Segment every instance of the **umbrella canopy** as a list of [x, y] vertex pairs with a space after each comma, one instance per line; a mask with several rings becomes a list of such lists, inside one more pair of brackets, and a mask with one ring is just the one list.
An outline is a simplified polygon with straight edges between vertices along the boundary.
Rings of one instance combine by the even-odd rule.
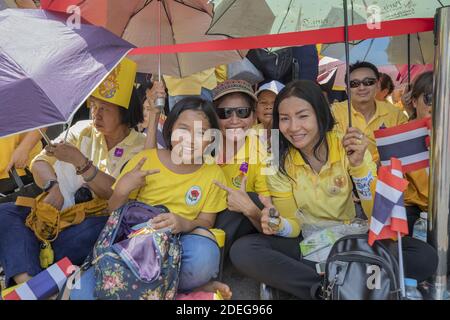
[[[235, 37], [243, 37], [299, 31], [305, 31], [344, 26], [343, 0], [320, 0], [320, 2], [307, 0], [215, 0], [215, 15], [207, 34], [220, 34]], [[387, 21], [408, 18], [430, 18], [434, 16], [436, 8], [450, 4], [450, 0], [432, 0], [428, 1], [418, 0], [399, 1], [385, 0], [348, 0], [349, 25], [364, 24], [368, 23], [368, 17], [381, 21]]]
[[[408, 46], [407, 35], [393, 37], [386, 37], [366, 40], [350, 45], [350, 64], [359, 61], [367, 61], [379, 66], [398, 64], [408, 64]], [[410, 54], [411, 64], [429, 64], [433, 63], [434, 55], [434, 37], [433, 32], [425, 32], [410, 35]], [[340, 60], [345, 60], [345, 51], [344, 44], [337, 43], [333, 44], [323, 45], [321, 53], [325, 56], [331, 57]]]
[[18, 8], [31, 9], [35, 9], [37, 8], [35, 4], [32, 0], [0, 0], [0, 10], [8, 8]]
[[[112, 0], [108, 1], [100, 0], [45, 0], [41, 2], [43, 8], [60, 11], [65, 10], [69, 4], [79, 5], [83, 17], [91, 23], [104, 26], [116, 34], [138, 47], [158, 46], [159, 30], [161, 31], [161, 45], [167, 45], [214, 40], [226, 39], [226, 36], [209, 36], [205, 34], [211, 23], [213, 14], [213, 7], [209, 0], [161, 0], [162, 12], [159, 29], [159, 0]], [[225, 64], [241, 59], [246, 55], [246, 51], [231, 50], [218, 52], [166, 54], [161, 57], [161, 68], [163, 74], [179, 77], [185, 77], [189, 75], [218, 65]], [[138, 63], [138, 71], [145, 73], [158, 73], [158, 55], [139, 55], [130, 57]]]
[[86, 99], [109, 73], [133, 47], [132, 45], [103, 28], [86, 24], [81, 25], [81, 29], [72, 29], [66, 25], [67, 16], [38, 10], [5, 9], [0, 11], [0, 81], [0, 137], [16, 133], [67, 122]]

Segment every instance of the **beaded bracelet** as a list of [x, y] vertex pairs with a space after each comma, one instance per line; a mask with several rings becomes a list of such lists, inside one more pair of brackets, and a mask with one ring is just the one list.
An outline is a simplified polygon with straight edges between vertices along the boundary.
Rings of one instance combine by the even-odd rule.
[[93, 179], [94, 181], [94, 179], [98, 173], [99, 170], [97, 166], [94, 166], [94, 172], [91, 176], [87, 178], [83, 178], [83, 180], [87, 183], [91, 182]]
[[88, 171], [93, 164], [94, 163], [90, 160], [86, 159], [87, 160], [85, 165], [80, 168], [78, 166], [76, 169], [76, 173], [77, 175], [81, 175]]

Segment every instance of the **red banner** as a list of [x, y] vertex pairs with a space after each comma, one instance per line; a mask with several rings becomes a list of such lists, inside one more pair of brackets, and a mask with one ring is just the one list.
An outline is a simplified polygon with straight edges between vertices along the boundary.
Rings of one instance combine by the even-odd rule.
[[[294, 46], [324, 43], [344, 42], [344, 27], [336, 27], [316, 30], [285, 33], [232, 39], [219, 40], [203, 42], [187, 43], [157, 47], [157, 46], [138, 48], [131, 51], [129, 55], [158, 54], [162, 54], [188, 52], [203, 52], [233, 50], [240, 50], [260, 48], [281, 47]], [[415, 18], [413, 19], [405, 19], [382, 22], [379, 29], [369, 29], [366, 24], [349, 26], [349, 40], [351, 41], [391, 36], [396, 36], [421, 32], [432, 31], [434, 27], [434, 18]]]

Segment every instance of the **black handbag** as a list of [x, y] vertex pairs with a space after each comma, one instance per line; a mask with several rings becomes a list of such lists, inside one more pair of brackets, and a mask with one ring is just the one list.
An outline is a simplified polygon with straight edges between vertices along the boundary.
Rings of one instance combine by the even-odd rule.
[[41, 188], [40, 189], [32, 179], [32, 174], [26, 169], [28, 179], [24, 179], [25, 180], [32, 180], [28, 183], [23, 181], [23, 178], [20, 177], [14, 168], [9, 171], [10, 177], [6, 182], [11, 185], [11, 189], [4, 193], [0, 193], [0, 203], [15, 202], [17, 197], [21, 196], [34, 198], [43, 192]]
[[376, 241], [371, 247], [368, 243], [368, 238], [367, 234], [345, 236], [338, 240], [333, 246], [328, 257], [325, 268], [325, 275], [322, 289], [323, 297], [327, 300], [400, 300], [400, 285], [398, 259], [395, 253], [395, 244], [393, 240], [383, 241]]
[[253, 49], [249, 51], [246, 57], [252, 62], [254, 66], [262, 72], [266, 80], [277, 80], [286, 83], [299, 78], [299, 64], [297, 60], [294, 56], [293, 47], [288, 47], [274, 51], [269, 51], [265, 49]]

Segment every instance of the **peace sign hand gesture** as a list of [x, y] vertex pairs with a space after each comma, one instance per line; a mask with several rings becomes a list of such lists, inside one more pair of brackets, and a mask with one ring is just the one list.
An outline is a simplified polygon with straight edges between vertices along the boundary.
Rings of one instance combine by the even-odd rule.
[[115, 190], [119, 194], [127, 196], [134, 190], [146, 186], [146, 177], [160, 172], [160, 169], [145, 170], [141, 170], [147, 158], [143, 157], [132, 170], [128, 172], [120, 178], [116, 185]]

